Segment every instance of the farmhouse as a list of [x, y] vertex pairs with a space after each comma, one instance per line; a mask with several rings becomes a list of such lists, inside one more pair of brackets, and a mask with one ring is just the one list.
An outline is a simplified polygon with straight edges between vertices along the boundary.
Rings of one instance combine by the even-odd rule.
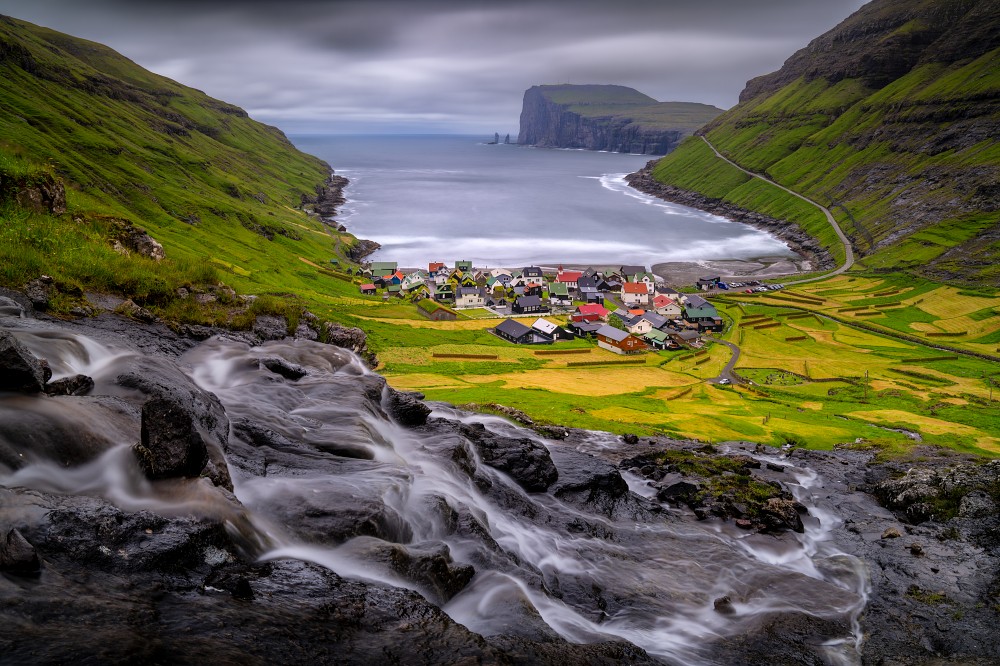
[[598, 346], [618, 354], [631, 354], [640, 353], [649, 349], [647, 344], [625, 331], [620, 330], [609, 325], [604, 325], [597, 332]]
[[572, 302], [567, 285], [563, 283], [556, 282], [551, 284], [549, 289], [550, 299], [550, 303], [553, 305], [572, 305]]
[[417, 311], [422, 315], [434, 321], [457, 320], [457, 314], [446, 307], [435, 301], [430, 299], [423, 299], [416, 304]]
[[372, 262], [370, 268], [373, 276], [385, 276], [393, 274], [397, 271], [397, 262]]
[[606, 321], [610, 312], [600, 304], [588, 304], [579, 306], [571, 317], [573, 321]]
[[682, 308], [674, 299], [662, 294], [656, 294], [653, 299], [653, 307], [657, 313], [670, 319], [676, 318], [682, 316]]
[[359, 285], [360, 293], [367, 295], [372, 295], [376, 294], [376, 285], [371, 283]]
[[647, 305], [649, 301], [649, 292], [645, 283], [636, 283], [626, 282], [621, 287], [621, 297], [622, 301], [626, 306]]
[[497, 336], [516, 344], [552, 344], [552, 339], [513, 319], [507, 319], [493, 329], [493, 333]]
[[455, 308], [479, 308], [485, 306], [485, 294], [482, 289], [475, 287], [459, 287], [456, 293], [455, 300]]
[[548, 312], [549, 308], [542, 304], [540, 296], [519, 296], [516, 300], [513, 306], [513, 311], [518, 314], [527, 314]]

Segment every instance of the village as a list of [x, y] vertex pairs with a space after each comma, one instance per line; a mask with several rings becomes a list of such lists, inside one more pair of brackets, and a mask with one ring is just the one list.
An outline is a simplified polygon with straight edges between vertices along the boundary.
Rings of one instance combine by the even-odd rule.
[[[450, 267], [444, 262], [431, 262], [426, 269], [402, 271], [395, 262], [383, 261], [366, 264], [356, 274], [370, 281], [360, 285], [361, 294], [411, 302], [419, 314], [434, 321], [456, 320], [467, 310], [503, 320], [488, 331], [509, 343], [523, 345], [549, 345], [561, 340], [577, 338], [595, 339], [598, 346], [618, 354], [631, 355], [652, 351], [702, 347], [704, 334], [723, 330], [723, 321], [715, 307], [699, 294], [682, 292], [663, 283], [645, 266], [633, 265], [590, 267], [583, 270], [545, 269], [539, 267], [476, 269], [470, 261], [457, 261]], [[724, 283], [718, 276], [700, 279], [695, 287], [701, 290], [724, 290], [737, 286]], [[769, 288], [754, 282], [737, 285], [757, 290]]]

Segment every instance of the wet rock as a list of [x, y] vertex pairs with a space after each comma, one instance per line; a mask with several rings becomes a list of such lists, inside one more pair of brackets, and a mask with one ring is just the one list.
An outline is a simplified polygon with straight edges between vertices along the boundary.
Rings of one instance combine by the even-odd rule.
[[43, 365], [10, 331], [0, 329], [0, 391], [19, 391], [27, 393], [36, 393], [42, 390], [45, 380]]
[[33, 575], [40, 571], [41, 565], [35, 549], [17, 529], [10, 529], [0, 543], [0, 570], [21, 575]]
[[430, 600], [438, 604], [444, 604], [467, 586], [475, 574], [475, 570], [472, 566], [455, 563], [446, 544], [417, 544], [413, 545], [389, 544], [379, 540], [361, 537], [350, 543], [349, 550], [367, 561], [378, 562], [417, 585]]
[[735, 613], [735, 609], [733, 606], [731, 598], [727, 595], [727, 596], [720, 597], [714, 600], [713, 605], [716, 612], [723, 615], [731, 615]]
[[888, 527], [882, 534], [881, 539], [892, 539], [899, 538], [903, 536], [902, 532], [898, 529], [894, 527]]
[[922, 545], [918, 542], [910, 543], [909, 550], [913, 555], [918, 557], [924, 555], [924, 549]]
[[283, 317], [267, 315], [261, 315], [256, 317], [253, 326], [253, 333], [257, 335], [261, 340], [279, 340], [284, 339], [287, 335], [288, 327], [287, 320]]
[[300, 379], [308, 374], [307, 370], [301, 366], [292, 363], [282, 358], [276, 357], [265, 358], [260, 360], [261, 365], [276, 374], [293, 381]]
[[527, 414], [520, 410], [504, 405], [497, 403], [486, 403], [482, 404], [476, 403], [468, 403], [462, 407], [471, 411], [485, 411], [498, 414], [520, 424], [528, 426], [534, 426], [534, 422]]
[[[178, 426], [152, 421], [142, 428], [155, 444], [161, 442], [169, 444], [172, 452], [159, 459], [159, 453], [138, 451], [140, 458], [147, 458], [146, 470], [158, 476], [161, 470], [172, 469], [184, 476], [206, 475], [216, 485], [232, 491], [232, 484], [223, 452], [229, 437], [229, 420], [221, 404], [215, 396], [199, 388], [171, 362], [165, 359], [149, 357], [132, 358], [115, 380], [119, 386], [140, 391], [151, 399], [160, 399], [149, 407], [143, 406], [154, 419], [179, 418]], [[200, 456], [201, 446], [197, 442], [200, 438], [206, 455], [200, 470], [191, 474]], [[138, 449], [147, 449], [145, 435], [138, 445]]]
[[27, 283], [24, 288], [24, 293], [30, 301], [32, 306], [35, 310], [43, 312], [47, 310], [51, 300], [57, 291], [52, 278], [44, 275]]
[[561, 447], [554, 447], [550, 453], [558, 469], [558, 480], [551, 489], [553, 494], [563, 500], [581, 504], [610, 516], [616, 514], [619, 509], [637, 509], [631, 505], [634, 498], [628, 490], [628, 486], [615, 466], [592, 456]]
[[91, 392], [95, 385], [94, 381], [91, 377], [80, 374], [64, 378], [46, 384], [43, 389], [46, 394], [54, 396], [64, 396], [68, 395], [77, 396], [85, 395]]
[[0, 296], [0, 317], [11, 317], [24, 318], [24, 307], [14, 299], [4, 296]]
[[370, 365], [373, 358], [369, 352], [367, 346], [367, 337], [365, 333], [362, 329], [355, 327], [346, 327], [336, 323], [328, 322], [325, 326], [326, 341], [330, 344], [350, 350], [366, 359]]
[[542, 445], [528, 438], [509, 438], [497, 435], [487, 430], [480, 424], [470, 424], [461, 426], [461, 431], [473, 445], [483, 463], [509, 474], [517, 483], [530, 492], [544, 492], [555, 482], [559, 475], [548, 450]]
[[179, 327], [178, 332], [180, 335], [191, 338], [195, 340], [205, 340], [211, 337], [217, 333], [217, 331], [211, 327], [200, 325], [194, 325], [184, 324]]
[[207, 463], [207, 447], [194, 422], [193, 416], [174, 401], [161, 398], [155, 398], [146, 402], [142, 408], [141, 441], [132, 448], [146, 477], [155, 480], [180, 477], [198, 477]]
[[669, 502], [673, 504], [687, 503], [693, 500], [695, 496], [700, 490], [700, 486], [696, 483], [685, 481], [680, 481], [659, 489], [657, 493], [657, 500], [665, 502]]
[[423, 403], [415, 394], [393, 390], [389, 390], [388, 411], [396, 421], [402, 425], [410, 427], [424, 425], [432, 410]]
[[777, 664], [819, 666], [831, 663], [824, 644], [850, 635], [850, 627], [847, 619], [827, 619], [796, 612], [782, 613], [764, 613], [752, 618], [747, 629], [740, 634], [715, 643], [706, 647], [711, 663], [745, 666], [756, 664]]
[[769, 498], [761, 509], [759, 517], [764, 526], [764, 531], [774, 531], [791, 530], [801, 534], [805, 531], [799, 512], [805, 508], [793, 500], [778, 498]]
[[633, 445], [638, 444], [639, 440], [638, 436], [632, 433], [627, 433], [622, 436], [622, 440], [627, 444]]

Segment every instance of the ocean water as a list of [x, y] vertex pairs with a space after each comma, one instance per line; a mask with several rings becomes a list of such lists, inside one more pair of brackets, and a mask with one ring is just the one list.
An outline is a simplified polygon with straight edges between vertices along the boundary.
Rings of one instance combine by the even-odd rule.
[[479, 267], [574, 264], [654, 264], [665, 262], [793, 256], [786, 244], [767, 233], [686, 207], [667, 203], [635, 191], [624, 182], [624, 176], [644, 166], [649, 156], [570, 150], [555, 150], [512, 145], [487, 145], [488, 138], [450, 135], [412, 136], [378, 136], [298, 135], [290, 137], [298, 147], [327, 161], [351, 182], [345, 193], [348, 201], [337, 217], [354, 235], [378, 241], [383, 247], [370, 259], [396, 261], [403, 267], [421, 267], [432, 261], [472, 260]]

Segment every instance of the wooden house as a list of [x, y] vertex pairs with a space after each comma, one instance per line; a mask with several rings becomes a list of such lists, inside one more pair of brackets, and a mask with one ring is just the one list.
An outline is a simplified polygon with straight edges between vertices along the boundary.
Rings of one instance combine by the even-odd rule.
[[361, 294], [368, 295], [375, 295], [377, 290], [376, 285], [372, 283], [368, 283], [360, 285], [359, 289]]
[[543, 304], [539, 296], [519, 296], [515, 301], [513, 307], [513, 311], [518, 314], [547, 313], [550, 309]]
[[618, 354], [634, 354], [643, 352], [649, 349], [647, 344], [629, 333], [606, 324], [597, 331], [598, 346]]
[[595, 304], [585, 304], [577, 307], [575, 312], [571, 316], [572, 320], [577, 321], [591, 321], [589, 322], [601, 321], [606, 322], [610, 312], [603, 305]]
[[497, 336], [516, 344], [551, 344], [552, 338], [547, 338], [531, 328], [513, 319], [507, 319], [493, 329], [493, 333]]
[[649, 292], [645, 283], [639, 283], [627, 282], [621, 285], [621, 299], [624, 305], [630, 307], [638, 305], [644, 306], [649, 304]]
[[673, 299], [665, 295], [657, 293], [653, 298], [652, 306], [657, 313], [670, 319], [676, 318], [681, 316], [683, 311], [679, 303]]
[[431, 299], [422, 299], [416, 305], [417, 311], [421, 314], [429, 319], [436, 321], [449, 321], [457, 319], [457, 313]]
[[484, 307], [486, 300], [485, 292], [480, 287], [459, 287], [455, 295], [455, 308], [479, 308]]

